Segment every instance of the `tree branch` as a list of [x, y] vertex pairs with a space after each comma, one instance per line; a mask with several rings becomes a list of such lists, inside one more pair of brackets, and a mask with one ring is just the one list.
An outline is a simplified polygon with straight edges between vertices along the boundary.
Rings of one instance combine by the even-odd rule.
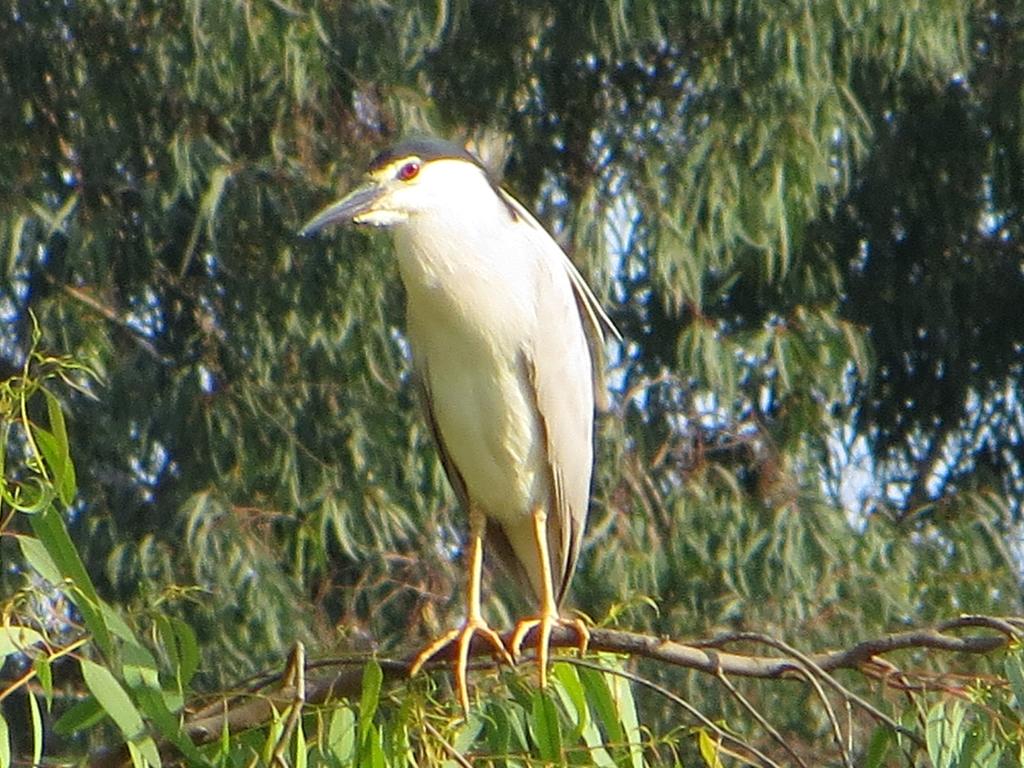
[[[986, 654], [1006, 647], [1012, 641], [1024, 638], [1024, 617], [962, 616], [934, 627], [891, 634], [860, 642], [848, 649], [805, 654], [767, 635], [745, 632], [731, 633], [707, 640], [685, 643], [666, 638], [609, 629], [591, 629], [589, 650], [644, 658], [664, 664], [699, 671], [723, 680], [725, 676], [785, 680], [809, 680], [812, 675], [824, 680], [841, 695], [878, 718], [879, 711], [838, 684], [828, 674], [842, 669], [857, 670], [888, 683], [890, 676], [897, 683], [903, 676], [888, 661], [884, 664], [894, 671], [892, 675], [878, 676], [879, 657], [899, 650], [920, 649], [954, 653]], [[220, 698], [188, 714], [184, 728], [195, 743], [204, 744], [221, 737], [225, 730], [232, 733], [263, 725], [295, 702], [296, 693], [281, 675], [268, 675], [254, 681], [246, 693]], [[366, 655], [320, 660], [306, 664], [304, 703], [310, 706], [345, 698], [359, 697], [364, 665], [372, 656]], [[407, 678], [414, 654], [403, 660], [378, 659], [387, 683]], [[557, 626], [551, 634], [552, 647], [573, 648], [579, 643], [576, 631]], [[786, 655], [764, 657], [725, 649], [737, 644], [765, 644]], [[96, 768], [107, 768], [120, 765], [124, 756], [120, 751], [98, 757], [91, 763]], [[445, 649], [425, 669], [447, 669], [451, 664], [450, 649]], [[488, 644], [474, 641], [470, 649], [471, 657], [486, 657], [492, 649]], [[993, 634], [952, 635], [952, 631], [977, 628]], [[529, 632], [523, 644], [527, 649], [535, 640], [535, 631]], [[899, 730], [906, 731], [883, 715], [882, 719]], [[491, 662], [480, 662], [476, 666], [486, 666]]]

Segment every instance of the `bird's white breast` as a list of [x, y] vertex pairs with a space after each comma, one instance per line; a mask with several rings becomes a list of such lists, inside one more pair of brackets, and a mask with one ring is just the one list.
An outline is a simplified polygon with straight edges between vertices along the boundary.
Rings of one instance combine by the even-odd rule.
[[453, 222], [437, 215], [396, 228], [396, 252], [407, 293], [409, 334], [419, 374], [425, 377], [441, 439], [465, 483], [471, 501], [501, 523], [514, 523], [540, 503], [547, 488], [539, 474], [546, 465], [543, 441], [535, 405], [523, 367], [523, 354], [537, 330], [534, 290], [534, 255], [513, 236], [496, 241], [490, 234], [497, 230], [486, 217], [509, 215], [492, 195], [493, 206]]

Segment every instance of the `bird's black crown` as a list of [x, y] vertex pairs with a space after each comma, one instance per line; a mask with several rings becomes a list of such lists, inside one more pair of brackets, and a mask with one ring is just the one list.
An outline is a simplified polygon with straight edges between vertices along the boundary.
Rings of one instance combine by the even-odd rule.
[[384, 168], [393, 163], [404, 158], [414, 156], [419, 158], [421, 162], [426, 163], [441, 159], [456, 159], [466, 161], [483, 168], [480, 160], [464, 148], [450, 141], [428, 136], [415, 136], [404, 139], [394, 146], [378, 154], [371, 162], [368, 170], [372, 172]]

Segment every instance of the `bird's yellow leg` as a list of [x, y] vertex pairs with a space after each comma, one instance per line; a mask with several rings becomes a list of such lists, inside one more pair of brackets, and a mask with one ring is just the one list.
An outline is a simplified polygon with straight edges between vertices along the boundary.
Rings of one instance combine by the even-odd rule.
[[477, 634], [484, 636], [491, 644], [500, 656], [511, 665], [513, 662], [499, 635], [483, 620], [481, 608], [481, 592], [483, 537], [486, 520], [480, 512], [470, 510], [470, 563], [467, 596], [467, 619], [460, 628], [450, 630], [418, 653], [410, 667], [409, 676], [414, 676], [424, 664], [452, 642], [458, 644], [454, 669], [455, 685], [464, 713], [469, 714], [469, 702], [467, 681], [468, 655], [472, 639]]
[[535, 627], [538, 629], [537, 646], [537, 659], [539, 667], [539, 681], [542, 689], [546, 685], [551, 629], [558, 624], [574, 627], [579, 637], [579, 651], [581, 655], [585, 653], [590, 637], [589, 631], [581, 619], [564, 619], [559, 616], [555, 599], [552, 573], [550, 564], [546, 526], [547, 513], [543, 507], [538, 507], [533, 514], [534, 534], [540, 560], [542, 581], [542, 608], [539, 616], [518, 622], [509, 641], [509, 650], [513, 658], [518, 658], [521, 652], [523, 642], [529, 631]]

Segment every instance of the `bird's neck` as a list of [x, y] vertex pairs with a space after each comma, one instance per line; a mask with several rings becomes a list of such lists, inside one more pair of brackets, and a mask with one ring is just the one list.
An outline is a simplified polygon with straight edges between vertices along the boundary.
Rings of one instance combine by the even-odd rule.
[[486, 235], [489, 230], [484, 222], [462, 222], [452, 225], [435, 217], [428, 222], [412, 220], [395, 230], [395, 251], [406, 293], [410, 314], [416, 315], [428, 330], [441, 334], [463, 333], [470, 336], [485, 328], [489, 334], [505, 327], [526, 326], [525, 319], [532, 315], [530, 292], [524, 280], [524, 272], [514, 270], [514, 260], [523, 258], [521, 254], [507, 252], [507, 245]]

